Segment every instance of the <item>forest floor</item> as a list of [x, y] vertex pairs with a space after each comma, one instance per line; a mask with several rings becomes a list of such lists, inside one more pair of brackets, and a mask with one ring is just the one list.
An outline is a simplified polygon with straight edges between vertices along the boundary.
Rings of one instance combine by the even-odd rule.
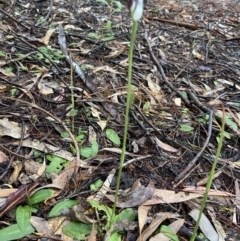
[[26, 0], [8, 1], [0, 0], [0, 193], [0, 241], [15, 240], [143, 240], [190, 240], [207, 181], [217, 150], [223, 115], [226, 121], [223, 145], [201, 225], [196, 240], [240, 240], [240, 190], [239, 186], [240, 172], [240, 2], [232, 0], [226, 1], [207, 0], [197, 1], [153, 0], [144, 6], [144, 16], [140, 21], [134, 50], [132, 84], [132, 97], [126, 158], [122, 175], [121, 189], [113, 226], [110, 222], [124, 127], [128, 57], [132, 22], [125, 4], [117, 1], [94, 0], [30, 1]]

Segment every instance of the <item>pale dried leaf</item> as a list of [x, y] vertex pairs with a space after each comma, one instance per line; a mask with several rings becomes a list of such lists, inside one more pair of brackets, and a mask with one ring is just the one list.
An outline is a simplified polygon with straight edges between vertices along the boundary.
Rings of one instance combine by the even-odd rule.
[[[71, 152], [66, 151], [64, 150], [60, 150], [59, 152], [59, 147], [56, 147], [52, 145], [44, 143], [45, 142], [40, 142], [39, 140], [33, 139], [27, 139], [22, 142], [22, 146], [32, 148], [41, 151], [45, 153], [53, 152], [54, 154], [55, 155], [60, 157], [69, 161], [73, 161], [76, 159]], [[19, 145], [19, 142], [15, 142], [12, 144], [16, 145]], [[85, 166], [85, 163], [81, 163], [84, 164]]]
[[124, 52], [125, 48], [125, 46], [121, 46], [116, 49], [114, 49], [108, 54], [110, 55], [105, 56], [105, 58], [110, 59], [118, 57], [118, 56]]
[[[167, 226], [172, 229], [175, 234], [176, 234], [183, 225], [185, 220], [183, 219], [179, 219], [173, 222], [169, 225]], [[158, 234], [151, 238], [149, 241], [160, 241], [158, 240], [165, 241], [171, 241], [171, 238], [170, 238], [166, 236], [162, 233], [158, 233]]]
[[175, 105], [180, 107], [181, 105], [181, 98], [175, 98], [174, 101]]
[[106, 65], [105, 66], [101, 66], [97, 67], [94, 68], [93, 73], [98, 73], [96, 72], [102, 71], [109, 72], [117, 74], [124, 74], [120, 72], [119, 72], [111, 67], [110, 67]]
[[54, 93], [53, 89], [48, 85], [49, 81], [50, 80], [46, 79], [43, 78], [51, 75], [47, 74], [43, 76], [38, 83], [38, 87], [41, 94], [42, 93], [44, 95], [48, 95]]
[[[202, 194], [203, 195], [205, 193], [206, 189], [206, 187], [197, 186], [199, 187], [191, 186], [185, 186], [185, 188], [181, 190], [185, 192], [186, 192]], [[231, 197], [236, 195], [223, 191], [215, 190], [214, 189], [210, 189], [208, 195], [211, 196], [222, 196], [229, 197], [227, 196]]]
[[100, 127], [102, 131], [104, 130], [107, 124], [107, 121], [99, 120], [101, 121], [97, 121], [97, 123]]
[[9, 180], [10, 184], [16, 181], [19, 175], [20, 171], [21, 171], [23, 166], [21, 161], [17, 160], [15, 161], [13, 161], [12, 166], [14, 169], [13, 173], [11, 175]]
[[164, 143], [161, 141], [155, 136], [153, 138], [158, 146], [163, 149], [169, 152], [178, 152], [178, 150], [171, 146], [165, 143]]
[[90, 196], [88, 199], [88, 200], [92, 200], [99, 201], [103, 199], [106, 194], [110, 189], [110, 186], [113, 179], [115, 175], [116, 170], [114, 169], [112, 169], [108, 175], [108, 176], [103, 184], [99, 190], [94, 196]]
[[138, 219], [139, 227], [140, 241], [141, 239], [142, 230], [146, 222], [147, 218], [147, 215], [150, 208], [151, 210], [151, 206], [139, 206], [138, 209]]
[[[203, 212], [200, 220], [199, 227], [205, 236], [211, 241], [218, 241], [218, 235], [211, 223], [205, 215]], [[190, 211], [189, 215], [196, 221], [197, 221], [200, 211], [196, 209], [194, 209]]]
[[1, 68], [0, 69], [0, 74], [1, 72], [4, 76], [11, 77], [15, 77], [16, 75], [12, 72], [7, 72], [5, 69]]
[[[154, 184], [150, 179], [150, 181], [147, 187], [145, 187], [140, 184], [140, 187], [136, 187], [135, 189], [136, 182], [135, 182], [133, 187], [125, 194], [123, 198], [125, 197], [125, 200], [120, 200], [119, 198], [116, 204], [117, 207], [124, 208], [140, 206], [142, 204], [147, 200], [152, 197], [155, 188]], [[114, 201], [114, 196], [112, 195], [106, 195], [107, 199], [108, 198], [112, 201]], [[125, 201], [126, 200], [128, 201]]]
[[6, 154], [1, 151], [0, 152], [0, 163], [2, 163], [8, 161], [8, 156], [7, 158]]
[[[122, 150], [119, 148], [104, 148], [99, 151], [102, 151], [103, 150], [112, 152], [120, 154], [122, 153]], [[137, 157], [141, 155], [137, 155], [129, 152], [125, 152], [125, 154], [132, 157]]]
[[57, 187], [61, 189], [64, 189], [67, 185], [72, 177], [74, 173], [76, 173], [77, 170], [79, 165], [78, 165], [77, 161], [72, 161], [59, 175], [51, 182]]
[[149, 226], [145, 229], [141, 236], [141, 240], [139, 236], [137, 240], [138, 241], [146, 241], [158, 227], [163, 221], [167, 219], [176, 218], [176, 214], [172, 213], [161, 213], [161, 216], [159, 216], [154, 219], [153, 220]]
[[43, 218], [38, 217], [34, 216], [32, 216], [30, 220], [30, 223], [34, 226], [38, 233], [41, 233], [42, 235], [43, 236], [47, 234], [48, 235], [52, 235], [53, 233], [53, 232], [50, 228], [49, 223], [48, 225], [48, 221], [47, 221]]
[[219, 236], [219, 240], [217, 241], [225, 241], [227, 236], [221, 223], [218, 221], [216, 217], [217, 217], [216, 213], [212, 205], [208, 204], [206, 207], [206, 209], [208, 213], [212, 220], [212, 222]]
[[204, 61], [205, 59], [205, 57], [199, 53], [194, 49], [192, 52], [193, 56], [199, 59]]
[[16, 192], [18, 189], [0, 189], [0, 198], [7, 197], [12, 193]]
[[49, 227], [55, 235], [62, 235], [62, 229], [66, 219], [68, 219], [64, 216], [59, 216], [61, 217], [55, 217], [50, 219], [48, 223], [49, 223]]
[[25, 126], [25, 133], [22, 133], [22, 129], [18, 124], [17, 122], [9, 121], [8, 118], [2, 118], [4, 119], [0, 119], [0, 137], [3, 136], [9, 136], [18, 139], [22, 138], [20, 137], [26, 138], [30, 135], [28, 133], [27, 135], [28, 129], [28, 128], [29, 127]]
[[146, 81], [147, 79], [149, 89], [154, 93], [159, 93], [161, 89], [159, 85], [158, 84], [153, 82], [151, 78], [152, 78], [152, 74], [150, 74], [146, 76]]
[[92, 219], [90, 219], [87, 215], [87, 210], [85, 209], [84, 208], [81, 204], [81, 203], [78, 204], [73, 206], [70, 210], [70, 214], [71, 220], [75, 220], [79, 221], [83, 223], [90, 224], [96, 223], [96, 221]]
[[46, 32], [45, 36], [40, 40], [46, 45], [48, 45], [50, 39], [52, 35], [55, 31], [57, 29], [50, 29]]
[[97, 241], [96, 231], [95, 230], [94, 225], [92, 225], [92, 229], [90, 234], [88, 238], [88, 241]]
[[175, 193], [177, 192], [173, 191], [162, 189], [155, 189], [154, 193], [151, 199], [145, 202], [143, 205], [152, 205], [164, 203], [176, 203], [185, 202], [185, 201], [198, 198], [202, 196], [202, 194], [191, 193], [187, 194], [185, 192], [181, 192]]

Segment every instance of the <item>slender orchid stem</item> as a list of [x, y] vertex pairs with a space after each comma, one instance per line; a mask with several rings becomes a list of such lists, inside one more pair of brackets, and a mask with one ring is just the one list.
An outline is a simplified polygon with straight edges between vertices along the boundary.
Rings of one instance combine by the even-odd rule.
[[[113, 208], [113, 215], [114, 213], [115, 215], [116, 208], [117, 198], [121, 180], [122, 171], [125, 158], [126, 147], [127, 141], [128, 130], [129, 120], [129, 114], [131, 99], [131, 90], [132, 70], [133, 56], [134, 44], [138, 27], [138, 22], [133, 20], [133, 25], [132, 29], [130, 47], [129, 52], [129, 56], [128, 63], [129, 61], [128, 70], [128, 74], [127, 93], [127, 99], [125, 113], [124, 132], [123, 140], [122, 151], [120, 159], [118, 174], [117, 178], [116, 189], [115, 198]], [[111, 223], [113, 223], [113, 218], [114, 215], [112, 217]]]
[[197, 234], [197, 232], [201, 218], [203, 212], [205, 207], [209, 191], [212, 184], [214, 174], [218, 160], [220, 156], [221, 151], [224, 137], [225, 121], [225, 113], [224, 106], [222, 106], [223, 110], [222, 124], [220, 130], [220, 136], [219, 140], [216, 154], [214, 160], [209, 176], [206, 187], [206, 190], [204, 194], [203, 200], [202, 200], [200, 209], [197, 221], [192, 235], [190, 241], [194, 241]]

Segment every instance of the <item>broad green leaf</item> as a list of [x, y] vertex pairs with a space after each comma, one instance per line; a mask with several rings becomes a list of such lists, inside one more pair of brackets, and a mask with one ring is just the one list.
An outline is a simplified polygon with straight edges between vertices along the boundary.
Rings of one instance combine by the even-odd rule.
[[134, 210], [131, 208], [126, 208], [117, 215], [114, 221], [114, 223], [119, 222], [121, 222], [125, 220], [134, 221], [136, 216]]
[[78, 222], [71, 222], [69, 223], [63, 227], [63, 233], [70, 237], [74, 239], [82, 240], [86, 240], [86, 235], [90, 234], [92, 228], [91, 226], [93, 225], [90, 225]]
[[76, 200], [67, 200], [60, 202], [55, 205], [52, 209], [49, 214], [49, 217], [57, 216], [61, 214], [61, 210], [65, 208], [69, 208], [78, 203], [78, 201]]
[[17, 224], [14, 224], [0, 230], [0, 241], [8, 241], [17, 240], [22, 238], [34, 232], [35, 231], [34, 227], [30, 224], [29, 225], [25, 230], [23, 233], [19, 228]]
[[40, 203], [50, 198], [54, 195], [55, 191], [51, 189], [44, 189], [40, 190], [36, 192], [32, 195], [29, 198], [27, 202], [28, 203], [32, 205], [35, 204]]
[[91, 147], [86, 147], [80, 148], [80, 155], [81, 155], [86, 158], [88, 158], [96, 156], [98, 153], [98, 143], [95, 141], [94, 140]]
[[180, 131], [187, 132], [191, 132], [195, 129], [189, 125], [183, 124], [181, 125], [180, 126]]
[[100, 179], [99, 178], [96, 182], [90, 185], [90, 189], [93, 191], [95, 191], [102, 186], [104, 182]]
[[[25, 231], [29, 225], [30, 224], [31, 212], [31, 207], [29, 206], [24, 206], [24, 207], [20, 205], [20, 206], [17, 207], [16, 212], [16, 218], [17, 224], [19, 228], [22, 232], [26, 232]], [[1, 237], [0, 239], [1, 241]]]
[[112, 233], [108, 240], [109, 241], [121, 241], [122, 239], [121, 240], [121, 235], [119, 233], [115, 232], [113, 233]]
[[47, 155], [47, 161], [48, 159], [51, 163], [48, 166], [46, 170], [46, 174], [49, 179], [49, 175], [53, 172], [57, 174], [63, 169], [63, 164], [67, 162], [67, 163], [69, 162], [64, 159], [60, 157], [53, 155]]
[[161, 232], [166, 236], [172, 240], [170, 241], [179, 241], [178, 237], [177, 236], [171, 228], [165, 225], [162, 225], [160, 229], [160, 233]]
[[112, 129], [106, 129], [106, 136], [110, 141], [114, 143], [114, 144], [119, 146], [121, 143], [120, 139], [116, 132]]

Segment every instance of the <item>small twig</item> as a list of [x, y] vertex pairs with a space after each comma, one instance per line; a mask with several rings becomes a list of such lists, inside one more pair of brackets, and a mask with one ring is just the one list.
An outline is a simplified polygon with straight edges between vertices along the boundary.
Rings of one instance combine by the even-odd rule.
[[159, 71], [162, 76], [162, 78], [165, 83], [169, 88], [170, 86], [170, 89], [177, 93], [188, 106], [190, 103], [188, 99], [184, 97], [182, 93], [170, 83], [165, 75], [164, 71], [162, 67], [159, 63], [159, 62], [156, 58], [152, 50], [150, 43], [148, 39], [148, 35], [146, 31], [144, 36], [148, 46], [150, 54], [156, 65]]
[[196, 106], [200, 109], [205, 112], [211, 112], [211, 111], [208, 107], [204, 106], [192, 92], [187, 90], [188, 91], [186, 91], [189, 96]]
[[2, 12], [2, 13], [10, 18], [15, 22], [23, 27], [28, 30], [30, 30], [30, 28], [25, 26], [19, 21], [17, 19], [10, 15], [1, 8], [0, 7], [0, 12]]
[[53, 4], [53, 0], [50, 0], [50, 4], [49, 11], [48, 11], [46, 16], [45, 17], [42, 21], [35, 24], [35, 26], [37, 26], [42, 25], [45, 21], [46, 23], [46, 21], [49, 17], [52, 11]]
[[147, 19], [156, 21], [169, 23], [173, 25], [187, 28], [193, 30], [203, 29], [207, 27], [196, 25], [198, 24], [191, 24], [178, 21], [167, 19], [160, 18], [150, 17], [146, 17]]
[[207, 138], [202, 148], [197, 154], [194, 158], [187, 166], [184, 170], [180, 172], [180, 173], [174, 180], [174, 182], [178, 182], [181, 178], [182, 179], [185, 174], [190, 171], [197, 161], [201, 156], [208, 145], [212, 132], [212, 122], [213, 110], [211, 110], [209, 114], [209, 122], [208, 129]]

